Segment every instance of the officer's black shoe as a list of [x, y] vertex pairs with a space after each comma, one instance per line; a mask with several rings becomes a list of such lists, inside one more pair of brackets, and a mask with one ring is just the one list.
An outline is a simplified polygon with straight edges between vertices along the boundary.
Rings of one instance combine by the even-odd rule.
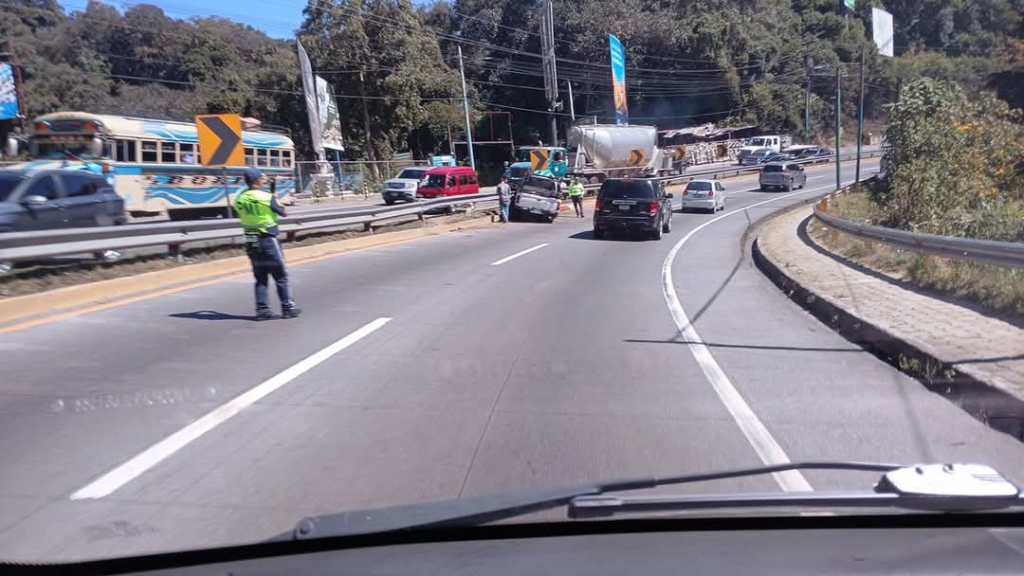
[[256, 320], [259, 321], [269, 320], [274, 318], [273, 314], [270, 309], [262, 309], [256, 311]]
[[302, 309], [296, 305], [292, 305], [287, 307], [283, 307], [282, 312], [282, 318], [288, 319], [289, 318], [295, 318], [301, 315]]

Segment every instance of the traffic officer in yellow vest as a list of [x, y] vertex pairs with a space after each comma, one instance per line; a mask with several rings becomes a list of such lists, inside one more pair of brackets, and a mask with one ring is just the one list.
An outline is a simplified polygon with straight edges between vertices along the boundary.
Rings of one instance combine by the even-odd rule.
[[285, 216], [286, 212], [273, 193], [259, 189], [265, 180], [261, 172], [253, 168], [247, 168], [244, 174], [246, 189], [237, 196], [234, 204], [245, 233], [246, 249], [251, 262], [255, 283], [256, 316], [259, 321], [273, 318], [268, 301], [268, 282], [270, 275], [274, 278], [282, 310], [282, 318], [294, 318], [300, 314], [301, 310], [295, 303], [291, 296], [286, 267], [277, 237], [278, 231], [277, 221], [279, 216]]
[[583, 200], [585, 192], [583, 185], [579, 182], [578, 178], [574, 178], [568, 189], [568, 194], [573, 204], [576, 215], [580, 218], [584, 218], [583, 205]]

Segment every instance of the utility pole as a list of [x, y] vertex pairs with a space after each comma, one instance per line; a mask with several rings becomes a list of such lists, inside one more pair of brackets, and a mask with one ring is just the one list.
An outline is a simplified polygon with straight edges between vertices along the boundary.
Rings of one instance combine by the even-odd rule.
[[573, 94], [571, 80], [567, 80], [568, 87], [569, 103], [570, 112], [571, 120], [575, 123], [575, 114], [574, 107]]
[[810, 107], [813, 64], [812, 58], [809, 54], [806, 58], [806, 73], [807, 77], [806, 81], [805, 100], [805, 138], [809, 141], [812, 136], [811, 119]]
[[460, 73], [463, 96], [463, 104], [465, 119], [465, 125], [469, 157], [471, 166], [475, 171], [475, 159], [472, 139], [472, 135], [465, 78], [463, 61], [463, 57], [461, 45], [457, 45], [458, 53]]
[[836, 188], [837, 190], [841, 188], [840, 147], [841, 113], [841, 69], [840, 62], [837, 61], [835, 69], [835, 156]]
[[557, 146], [558, 141], [557, 134], [557, 124], [556, 111], [558, 99], [557, 71], [556, 64], [553, 27], [553, 13], [552, 0], [545, 0], [542, 10], [542, 28], [541, 37], [545, 91], [548, 101], [551, 146]]
[[860, 55], [859, 78], [859, 99], [858, 116], [857, 149], [855, 175], [855, 182], [860, 182], [861, 164], [861, 159], [864, 119], [864, 76], [865, 54], [864, 48], [862, 44]]

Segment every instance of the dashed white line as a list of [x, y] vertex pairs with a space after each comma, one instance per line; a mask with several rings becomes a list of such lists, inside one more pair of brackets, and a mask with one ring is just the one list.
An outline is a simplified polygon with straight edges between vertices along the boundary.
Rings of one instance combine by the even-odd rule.
[[229, 401], [145, 450], [72, 494], [70, 498], [74, 500], [102, 498], [109, 495], [187, 445], [256, 402], [282, 387], [306, 372], [382, 327], [392, 319], [381, 317], [365, 325]]
[[[677, 296], [672, 275], [672, 266], [679, 251], [688, 240], [705, 227], [735, 214], [798, 194], [822, 190], [829, 187], [824, 186], [785, 194], [725, 213], [702, 224], [693, 229], [676, 243], [664, 260], [662, 270], [662, 284], [663, 294], [674, 322], [709, 382], [761, 460], [767, 465], [783, 464], [791, 462], [788, 456], [733, 384], [717, 362], [690, 321]], [[787, 471], [773, 474], [774, 479], [784, 491], [810, 491], [814, 489], [799, 471]]]
[[548, 246], [548, 243], [543, 243], [536, 246], [529, 248], [493, 262], [489, 265], [494, 266], [498, 266], [503, 264], [514, 259], [524, 255]]

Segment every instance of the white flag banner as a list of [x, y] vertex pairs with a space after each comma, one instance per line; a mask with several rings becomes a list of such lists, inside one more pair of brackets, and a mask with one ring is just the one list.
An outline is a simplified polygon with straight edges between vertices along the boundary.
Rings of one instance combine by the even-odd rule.
[[878, 8], [872, 8], [872, 17], [873, 39], [881, 55], [892, 57], [894, 56], [894, 43], [893, 39], [894, 33], [892, 15], [886, 11]]
[[329, 82], [317, 75], [315, 78], [320, 126], [321, 144], [323, 148], [340, 151], [344, 150], [339, 112], [333, 90]]
[[321, 134], [321, 125], [316, 87], [310, 62], [307, 54], [300, 42], [296, 40], [304, 93], [308, 117], [308, 121], [313, 147], [318, 160], [325, 161], [325, 154]]

